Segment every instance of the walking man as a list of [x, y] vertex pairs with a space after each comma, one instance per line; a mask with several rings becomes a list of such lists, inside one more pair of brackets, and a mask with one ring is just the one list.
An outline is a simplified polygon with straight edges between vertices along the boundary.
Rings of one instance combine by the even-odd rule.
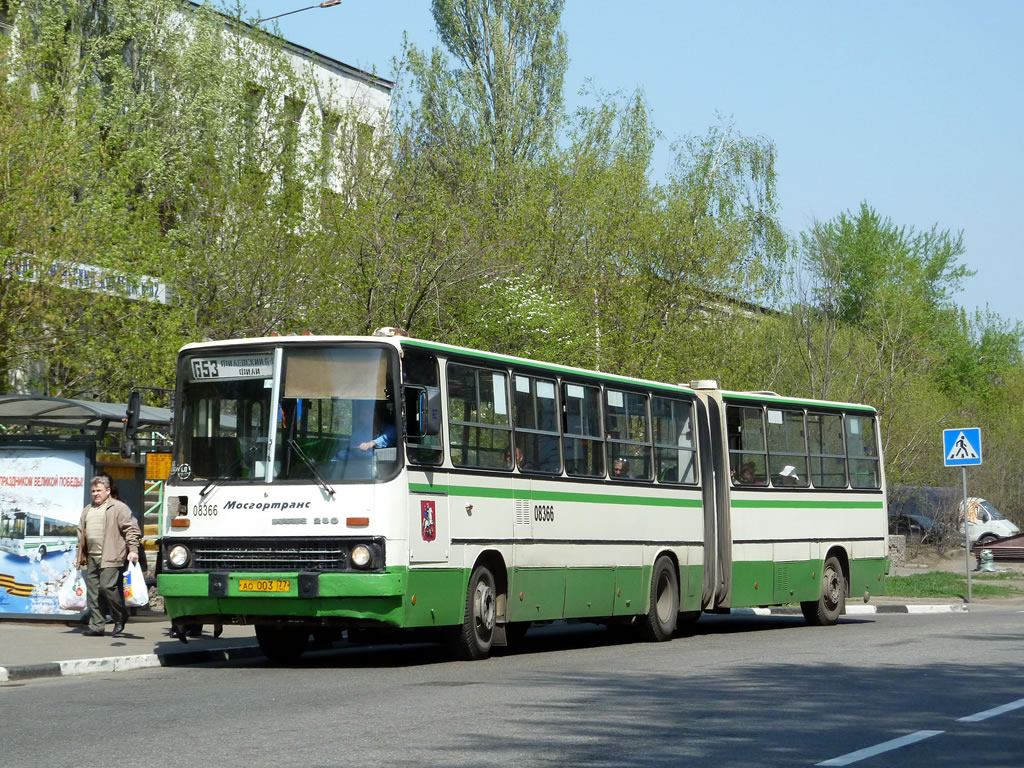
[[103, 636], [106, 618], [100, 608], [99, 596], [102, 590], [114, 620], [113, 636], [123, 633], [128, 614], [121, 593], [122, 569], [127, 561], [138, 562], [140, 531], [127, 505], [111, 497], [110, 480], [104, 476], [96, 476], [91, 479], [92, 504], [84, 508], [78, 530], [78, 560], [76, 567], [86, 567], [87, 600], [89, 612], [89, 627], [83, 634], [90, 636]]

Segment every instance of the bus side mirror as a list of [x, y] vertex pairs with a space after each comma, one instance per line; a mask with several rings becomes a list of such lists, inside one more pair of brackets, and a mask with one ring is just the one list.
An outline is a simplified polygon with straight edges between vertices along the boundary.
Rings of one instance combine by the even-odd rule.
[[414, 386], [404, 386], [405, 409], [407, 422], [406, 427], [407, 434], [411, 437], [420, 437], [440, 434], [441, 426], [440, 392], [439, 388]]

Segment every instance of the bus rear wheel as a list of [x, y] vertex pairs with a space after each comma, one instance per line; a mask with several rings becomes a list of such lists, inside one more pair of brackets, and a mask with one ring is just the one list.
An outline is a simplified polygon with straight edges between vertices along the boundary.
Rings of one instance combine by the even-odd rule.
[[292, 663], [298, 660], [306, 649], [309, 638], [309, 630], [295, 628], [258, 625], [256, 629], [256, 636], [260, 649], [269, 660], [275, 663], [285, 664]]
[[469, 661], [483, 659], [489, 656], [494, 636], [496, 621], [497, 590], [494, 576], [486, 565], [478, 565], [472, 572], [468, 588], [463, 622], [461, 626], [452, 628], [448, 640], [449, 648], [458, 659]]
[[809, 624], [817, 626], [830, 626], [836, 624], [845, 607], [846, 581], [837, 557], [831, 556], [826, 559], [822, 573], [822, 596], [816, 601], [809, 601], [801, 602], [801, 611]]
[[640, 634], [644, 640], [658, 642], [670, 639], [674, 633], [678, 617], [679, 599], [678, 576], [672, 560], [662, 555], [655, 563], [652, 573], [650, 601], [650, 608], [640, 625]]

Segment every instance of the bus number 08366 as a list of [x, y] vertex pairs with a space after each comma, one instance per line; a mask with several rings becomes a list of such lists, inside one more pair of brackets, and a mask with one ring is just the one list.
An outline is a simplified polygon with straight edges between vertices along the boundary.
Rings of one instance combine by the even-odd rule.
[[555, 514], [553, 505], [535, 505], [534, 512], [534, 517], [536, 521], [549, 522], [553, 522], [555, 518]]

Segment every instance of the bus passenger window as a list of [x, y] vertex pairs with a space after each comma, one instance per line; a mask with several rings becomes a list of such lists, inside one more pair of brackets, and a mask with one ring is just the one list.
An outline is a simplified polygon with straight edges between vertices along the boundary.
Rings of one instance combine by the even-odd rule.
[[880, 477], [875, 425], [874, 417], [846, 414], [846, 425], [847, 449], [851, 487], [873, 489], [880, 487]]
[[646, 394], [607, 389], [606, 394], [606, 422], [608, 460], [612, 467], [611, 477], [638, 480], [652, 480], [651, 449], [651, 434]]
[[810, 411], [807, 415], [808, 437], [810, 460], [810, 475], [813, 486], [820, 488], [843, 488], [847, 487], [845, 451], [843, 437], [842, 415], [835, 413], [825, 413]]
[[686, 401], [654, 396], [651, 401], [654, 433], [656, 476], [659, 482], [692, 484], [697, 482], [696, 445], [693, 429], [693, 411], [692, 404]]
[[511, 470], [511, 427], [507, 396], [507, 374], [499, 371], [450, 363], [448, 367], [448, 400], [450, 447], [453, 465], [462, 466]]
[[738, 406], [729, 405], [727, 409], [727, 426], [731, 477], [734, 484], [767, 486], [767, 460], [763, 411], [762, 407]]
[[570, 475], [588, 477], [600, 477], [604, 475], [604, 444], [601, 423], [600, 390], [596, 387], [581, 384], [563, 383], [562, 389], [563, 403], [563, 449], [566, 472]]
[[773, 486], [790, 487], [807, 487], [809, 483], [807, 467], [807, 447], [805, 438], [804, 417], [803, 411], [767, 408], [767, 438], [769, 454], [769, 467]]
[[560, 441], [556, 395], [556, 384], [553, 380], [543, 379], [518, 374], [513, 377], [513, 393], [515, 428], [516, 464], [521, 471], [532, 471], [556, 474], [561, 472]]

